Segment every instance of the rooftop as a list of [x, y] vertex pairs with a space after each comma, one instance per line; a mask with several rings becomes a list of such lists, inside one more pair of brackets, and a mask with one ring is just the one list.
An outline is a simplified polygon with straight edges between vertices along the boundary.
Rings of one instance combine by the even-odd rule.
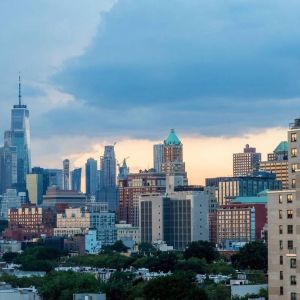
[[288, 152], [288, 142], [286, 141], [282, 141], [282, 143], [281, 141], [275, 149], [274, 152], [278, 154], [279, 153], [284, 152]]
[[164, 140], [164, 144], [167, 145], [181, 145], [181, 142], [177, 136], [174, 129], [171, 129], [171, 130], [166, 140]]

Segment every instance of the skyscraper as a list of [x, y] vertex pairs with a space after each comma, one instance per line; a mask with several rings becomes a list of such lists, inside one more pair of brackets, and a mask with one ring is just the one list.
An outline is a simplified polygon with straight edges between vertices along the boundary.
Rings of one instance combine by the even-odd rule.
[[81, 173], [82, 169], [80, 168], [75, 168], [71, 173], [71, 187], [72, 191], [79, 192], [81, 191]]
[[153, 165], [156, 172], [161, 172], [161, 166], [163, 162], [164, 145], [162, 144], [155, 144], [157, 145], [153, 145]]
[[39, 205], [42, 204], [43, 198], [43, 175], [41, 174], [27, 174], [26, 177], [26, 188], [28, 192], [28, 195], [30, 203], [33, 204]]
[[166, 175], [177, 176], [182, 176], [184, 181], [184, 184], [187, 184], [187, 175], [185, 169], [185, 164], [183, 161], [183, 146], [181, 142], [177, 136], [174, 129], [171, 129], [170, 133], [167, 138], [164, 142], [163, 149], [163, 161], [161, 165], [161, 171], [165, 173]]
[[250, 176], [253, 171], [257, 170], [259, 166], [259, 162], [261, 161], [261, 153], [257, 153], [255, 148], [251, 147], [247, 144], [244, 149], [244, 153], [237, 153], [233, 154], [233, 176]]
[[100, 188], [98, 192], [98, 201], [103, 202], [108, 202], [108, 207], [110, 211], [116, 211], [117, 207], [118, 193], [116, 182], [116, 161], [114, 147], [113, 145], [105, 146], [104, 155], [100, 159]]
[[95, 159], [91, 158], [90, 157], [87, 161], [85, 166], [86, 170], [86, 194], [90, 196], [94, 196], [96, 195], [97, 181], [97, 162]]
[[26, 174], [30, 173], [31, 169], [31, 162], [30, 139], [29, 112], [26, 105], [22, 104], [21, 99], [21, 81], [19, 75], [19, 103], [13, 106], [13, 108], [11, 111], [11, 145], [16, 147], [17, 157], [17, 187], [19, 191], [24, 191], [25, 189]]
[[4, 137], [4, 146], [0, 148], [0, 195], [3, 195], [6, 191], [6, 190], [16, 186], [17, 182], [17, 156], [16, 147], [11, 146], [11, 131], [6, 131]]
[[69, 190], [70, 188], [69, 189], [70, 181], [70, 163], [69, 159], [65, 159], [64, 161], [63, 159], [63, 186], [64, 190]]

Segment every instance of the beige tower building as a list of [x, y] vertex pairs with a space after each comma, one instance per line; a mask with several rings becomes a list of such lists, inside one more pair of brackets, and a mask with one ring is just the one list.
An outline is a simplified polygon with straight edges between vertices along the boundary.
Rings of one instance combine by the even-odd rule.
[[288, 173], [289, 189], [285, 190], [268, 193], [268, 251], [269, 299], [276, 300], [293, 300], [300, 299], [300, 262], [299, 258], [300, 254], [300, 172], [298, 168], [300, 161], [300, 119], [296, 119], [294, 123], [290, 125], [288, 132]]

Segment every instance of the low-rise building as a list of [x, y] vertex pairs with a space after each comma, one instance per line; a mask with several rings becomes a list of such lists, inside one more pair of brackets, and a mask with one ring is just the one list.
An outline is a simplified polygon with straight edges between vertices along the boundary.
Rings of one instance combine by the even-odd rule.
[[139, 236], [139, 227], [134, 227], [130, 224], [128, 224], [124, 221], [122, 221], [118, 224], [116, 224], [117, 234], [117, 240], [121, 240], [124, 244], [126, 246], [132, 249], [135, 244], [139, 244], [140, 241]]

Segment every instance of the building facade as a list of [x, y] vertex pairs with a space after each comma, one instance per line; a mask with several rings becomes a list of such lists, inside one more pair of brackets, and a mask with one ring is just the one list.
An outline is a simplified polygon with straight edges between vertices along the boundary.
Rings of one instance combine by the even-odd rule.
[[247, 144], [244, 149], [243, 153], [234, 153], [233, 156], [233, 176], [237, 177], [238, 176], [248, 176], [252, 174], [252, 172], [258, 169], [259, 163], [261, 160], [261, 153], [257, 153], [255, 148], [251, 147]]
[[209, 240], [208, 207], [208, 195], [203, 191], [189, 191], [174, 191], [166, 196], [158, 194], [145, 194], [140, 196], [139, 203], [140, 234], [141, 242], [146, 242], [151, 243], [158, 240], [161, 240], [166, 242], [168, 246], [172, 246], [177, 250], [184, 250], [187, 245], [192, 241], [205, 240]]
[[96, 195], [97, 187], [97, 162], [95, 159], [91, 158], [89, 158], [86, 163], [85, 165], [86, 175], [86, 194], [89, 196], [94, 196]]
[[268, 154], [268, 160], [266, 161], [261, 161], [259, 167], [260, 170], [262, 170], [273, 173], [276, 175], [276, 179], [282, 182], [282, 188], [284, 189], [288, 189], [288, 144], [285, 140], [277, 146], [273, 152], [273, 153]]
[[165, 193], [166, 189], [166, 175], [163, 173], [156, 173], [154, 169], [142, 171], [138, 173], [130, 173], [125, 177], [119, 180], [118, 184], [119, 188], [119, 196], [118, 221], [124, 221], [128, 224], [130, 224], [134, 227], [137, 227], [139, 223], [139, 195], [146, 193]]
[[163, 162], [164, 148], [164, 144], [155, 144], [157, 145], [153, 145], [153, 167], [157, 173], [162, 171], [161, 166]]
[[218, 201], [219, 205], [225, 205], [233, 199], [241, 196], [245, 197], [250, 196], [256, 196], [258, 193], [268, 189], [271, 190], [278, 190], [282, 189], [282, 185], [281, 181], [276, 180], [276, 175], [271, 173], [265, 172], [260, 172], [253, 176], [228, 177], [223, 178], [219, 181], [218, 192]]
[[27, 190], [30, 203], [33, 204], [39, 205], [42, 204], [43, 198], [43, 175], [41, 174], [27, 174], [26, 177], [26, 190]]
[[70, 188], [70, 163], [69, 159], [65, 159], [64, 161], [63, 159], [63, 189], [65, 190], [69, 190]]
[[77, 168], [72, 171], [71, 172], [71, 190], [75, 192], [81, 192], [81, 174], [82, 170], [81, 168]]

